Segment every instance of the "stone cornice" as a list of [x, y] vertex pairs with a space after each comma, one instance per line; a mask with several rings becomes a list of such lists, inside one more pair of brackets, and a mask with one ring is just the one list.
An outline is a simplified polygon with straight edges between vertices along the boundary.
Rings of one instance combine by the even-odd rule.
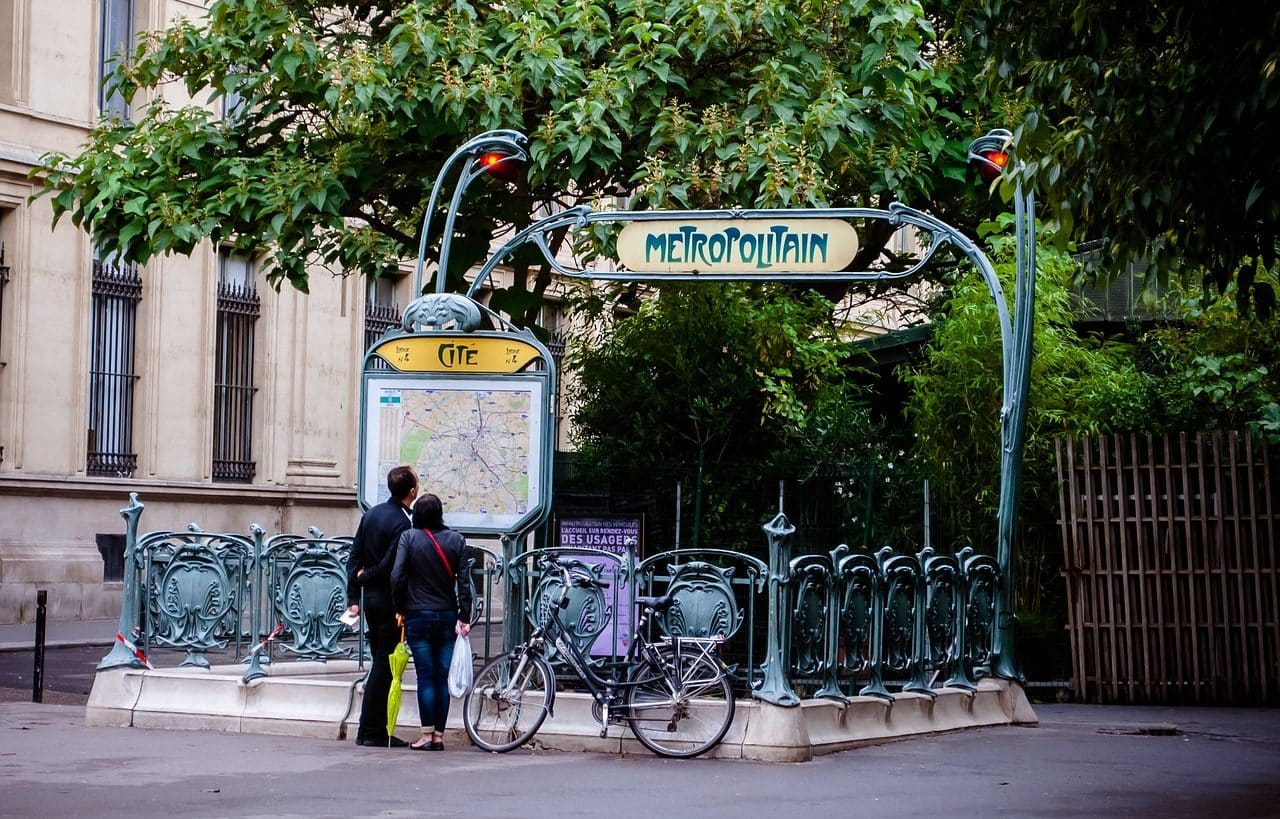
[[129, 492], [136, 492], [146, 501], [216, 502], [222, 504], [249, 505], [300, 505], [356, 508], [355, 488], [344, 488], [171, 481], [136, 479], [99, 478], [79, 476], [22, 476], [0, 473], [0, 497], [33, 495], [101, 499], [127, 499]]

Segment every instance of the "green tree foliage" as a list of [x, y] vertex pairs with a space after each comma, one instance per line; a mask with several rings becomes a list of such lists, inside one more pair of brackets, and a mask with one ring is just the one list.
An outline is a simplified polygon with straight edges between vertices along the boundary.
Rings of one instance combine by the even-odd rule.
[[[455, 276], [482, 254], [498, 225], [526, 223], [536, 208], [638, 193], [637, 204], [651, 206], [875, 204], [897, 199], [920, 205], [956, 195], [963, 143], [971, 135], [944, 103], [954, 92], [952, 75], [926, 62], [934, 31], [917, 4], [895, 0], [849, 2], [708, 0], [662, 3], [649, 0], [485, 3], [450, 0], [215, 0], [204, 18], [176, 21], [167, 31], [149, 34], [108, 80], [139, 112], [135, 122], [103, 121], [75, 156], [50, 155], [41, 170], [57, 213], [91, 229], [103, 249], [142, 263], [158, 253], [187, 253], [206, 237], [270, 252], [269, 275], [305, 290], [310, 264], [378, 276], [414, 254], [429, 187], [447, 154], [471, 136], [491, 128], [518, 128], [531, 136], [528, 178], [515, 189], [489, 185], [463, 206]], [[548, 270], [529, 282], [523, 266], [517, 287], [546, 286]], [[222, 119], [214, 110], [238, 99], [231, 116]]]
[[828, 320], [831, 305], [818, 295], [797, 296], [786, 287], [754, 285], [680, 284], [663, 287], [657, 297], [643, 302], [634, 314], [617, 320], [595, 344], [576, 345], [568, 361], [578, 381], [572, 415], [582, 457], [603, 474], [619, 469], [638, 474], [696, 476], [701, 465], [709, 498], [704, 525], [712, 532], [737, 532], [758, 543], [762, 509], [747, 505], [744, 489], [765, 476], [799, 476], [838, 467], [865, 455], [879, 436], [850, 361], [853, 349], [835, 335]]
[[1220, 4], [1205, 0], [1171, 3], [1136, 3], [1125, 0], [1052, 0], [1033, 3], [1016, 0], [978, 0], [958, 5], [955, 20], [971, 19], [973, 54], [987, 54], [986, 73], [992, 92], [1004, 101], [1020, 154], [1026, 161], [1025, 176], [1062, 227], [1060, 241], [1102, 239], [1101, 272], [1125, 270], [1129, 262], [1146, 262], [1151, 279], [1165, 281], [1172, 272], [1197, 273], [1203, 270], [1221, 286], [1238, 275], [1241, 303], [1255, 302], [1265, 313], [1276, 302], [1270, 283], [1255, 282], [1250, 257], [1274, 260], [1280, 214], [1280, 159], [1267, 137], [1280, 121], [1280, 9], [1269, 3]]
[[[1082, 337], [1073, 327], [1086, 314], [1073, 294], [1076, 263], [1060, 251], [1044, 246], [1038, 251], [1034, 348], [1024, 458], [1015, 598], [1022, 616], [1041, 625], [1062, 614], [1052, 597], [1058, 585], [1058, 497], [1054, 440], [1057, 436], [1136, 432], [1162, 433], [1252, 429], [1274, 442], [1280, 437], [1280, 319], [1240, 310], [1231, 285], [1223, 294], [1178, 295], [1169, 319], [1146, 328], [1136, 326], [1119, 338]], [[935, 493], [941, 539], [989, 550], [994, 543], [999, 484], [999, 415], [1002, 397], [1000, 347], [996, 311], [986, 287], [974, 275], [957, 278], [949, 295], [935, 311], [932, 336], [922, 362], [904, 373], [912, 388], [906, 412], [916, 438], [915, 454]], [[997, 272], [1010, 294], [1013, 267], [1006, 219], [986, 227]], [[1275, 285], [1274, 276], [1258, 267], [1253, 279]]]
[[[1000, 465], [1001, 349], [996, 307], [983, 281], [970, 271], [963, 271], [934, 318], [933, 331], [923, 362], [903, 374], [912, 387], [906, 412], [916, 438], [915, 454], [934, 491], [941, 539], [953, 546], [969, 545], [991, 554], [995, 547]], [[1057, 544], [1057, 490], [1054, 460], [1054, 436], [1067, 431], [1100, 431], [1106, 420], [1090, 397], [1112, 385], [1138, 382], [1124, 350], [1105, 346], [1080, 337], [1071, 324], [1079, 315], [1069, 287], [1077, 264], [1063, 252], [1041, 247], [1037, 254], [1036, 308], [1022, 486], [1020, 547], [1015, 549], [1016, 604], [1023, 613], [1052, 611], [1054, 606], [1042, 598], [1054, 585], [1055, 569], [1045, 544]], [[1007, 233], [992, 234], [991, 255], [1006, 294], [1013, 294], [1013, 243]], [[994, 224], [984, 230], [1000, 231]]]
[[[1118, 431], [1141, 430], [1156, 433], [1192, 432], [1206, 430], [1251, 430], [1274, 443], [1280, 442], [1280, 316], [1259, 316], [1256, 311], [1241, 311], [1232, 285], [1223, 293], [1176, 294], [1171, 297], [1173, 318], [1166, 323], [1138, 332], [1132, 350], [1133, 377], [1130, 383], [1105, 385], [1095, 397], [1100, 415], [1112, 417], [1110, 428]], [[1266, 269], [1254, 269], [1254, 281], [1275, 287], [1275, 277]]]

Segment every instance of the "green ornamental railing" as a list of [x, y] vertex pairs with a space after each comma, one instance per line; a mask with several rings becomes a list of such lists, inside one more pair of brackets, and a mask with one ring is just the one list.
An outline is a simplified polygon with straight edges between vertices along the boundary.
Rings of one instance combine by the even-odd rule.
[[[795, 705], [807, 698], [870, 696], [892, 702], [895, 690], [929, 695], [943, 687], [975, 691], [977, 679], [990, 674], [1000, 573], [996, 559], [964, 549], [951, 556], [928, 548], [911, 555], [884, 548], [872, 554], [842, 544], [824, 553], [790, 555], [794, 528], [781, 512], [763, 527], [769, 553], [768, 563], [731, 549], [689, 548], [661, 551], [643, 559], [575, 546], [517, 550], [507, 541], [504, 555], [472, 547], [462, 569], [475, 591], [474, 632], [479, 663], [524, 637], [544, 608], [560, 598], [559, 572], [542, 573], [539, 558], [547, 554], [610, 581], [606, 588], [571, 588], [564, 618], [576, 643], [600, 665], [616, 662], [627, 646], [636, 596], [671, 593], [676, 602], [650, 625], [656, 635], [724, 636], [724, 654], [740, 693], [781, 706]], [[338, 619], [346, 607], [346, 566], [352, 538], [321, 533], [268, 535], [255, 524], [248, 535], [205, 532], [193, 524], [184, 531], [136, 532], [143, 507], [134, 493], [126, 509], [125, 575], [118, 642], [97, 668], [141, 667], [181, 652], [180, 665], [209, 666], [210, 653], [246, 664], [245, 681], [269, 675], [270, 664], [292, 660], [367, 659], [360, 632], [347, 630]]]

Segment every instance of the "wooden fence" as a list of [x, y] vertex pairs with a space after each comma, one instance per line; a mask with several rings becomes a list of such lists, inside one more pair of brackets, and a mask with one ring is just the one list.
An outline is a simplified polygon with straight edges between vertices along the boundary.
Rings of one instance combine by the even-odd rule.
[[1244, 433], [1164, 436], [1139, 435], [1057, 440], [1057, 457], [1064, 558], [1075, 695], [1081, 701], [1105, 703], [1280, 705], [1280, 546], [1278, 485], [1272, 480], [1276, 460], [1263, 443]]

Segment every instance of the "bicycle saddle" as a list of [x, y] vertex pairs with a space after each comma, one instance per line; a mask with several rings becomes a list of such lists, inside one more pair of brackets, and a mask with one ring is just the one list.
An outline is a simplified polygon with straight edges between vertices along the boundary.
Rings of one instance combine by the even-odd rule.
[[635, 599], [638, 604], [648, 607], [657, 612], [663, 612], [670, 608], [675, 600], [674, 595], [669, 591], [666, 595], [653, 597], [649, 596], [637, 596]]

